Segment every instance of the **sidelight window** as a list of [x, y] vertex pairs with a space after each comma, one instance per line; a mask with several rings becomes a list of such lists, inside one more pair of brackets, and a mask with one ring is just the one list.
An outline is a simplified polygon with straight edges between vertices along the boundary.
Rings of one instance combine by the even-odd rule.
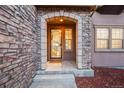
[[65, 49], [67, 50], [71, 50], [72, 48], [72, 29], [65, 29]]

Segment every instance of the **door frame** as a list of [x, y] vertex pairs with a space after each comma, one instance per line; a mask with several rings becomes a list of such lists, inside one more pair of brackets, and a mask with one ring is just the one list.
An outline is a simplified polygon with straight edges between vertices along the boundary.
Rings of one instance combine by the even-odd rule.
[[[65, 40], [64, 42], [65, 36], [64, 37], [65, 33], [64, 29], [67, 28], [72, 28], [72, 30], [73, 32], [75, 28], [76, 31], [76, 24], [72, 25], [66, 24], [56, 25], [58, 24], [54, 25], [47, 24], [47, 59], [48, 61], [57, 60], [61, 61], [63, 58], [62, 54], [63, 56], [65, 49]], [[51, 58], [51, 29], [61, 29], [62, 33], [61, 34], [61, 58]], [[72, 42], [72, 45], [73, 49], [70, 51], [75, 51], [75, 62], [76, 60], [76, 34], [73, 38], [73, 41], [75, 37], [74, 46]], [[67, 49], [66, 51], [68, 51]]]

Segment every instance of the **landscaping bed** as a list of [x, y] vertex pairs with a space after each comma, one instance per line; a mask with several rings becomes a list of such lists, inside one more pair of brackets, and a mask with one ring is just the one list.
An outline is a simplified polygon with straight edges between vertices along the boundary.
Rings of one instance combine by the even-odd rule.
[[76, 83], [78, 88], [124, 88], [124, 69], [120, 69], [108, 68], [95, 67], [93, 68], [95, 73], [93, 74], [96, 76], [92, 77], [76, 77]]

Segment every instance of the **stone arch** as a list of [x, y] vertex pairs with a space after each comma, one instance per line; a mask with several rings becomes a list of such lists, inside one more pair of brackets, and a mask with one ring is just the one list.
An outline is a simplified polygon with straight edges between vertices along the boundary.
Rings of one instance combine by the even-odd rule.
[[66, 17], [76, 20], [76, 61], [77, 67], [78, 69], [82, 69], [82, 55], [83, 57], [82, 52], [83, 52], [82, 49], [83, 49], [82, 44], [82, 17], [73, 13], [69, 12], [60, 11], [58, 12], [54, 12], [46, 13], [46, 14], [41, 16], [41, 69], [46, 69], [47, 57], [47, 19], [55, 17], [59, 17], [63, 16], [61, 17]]

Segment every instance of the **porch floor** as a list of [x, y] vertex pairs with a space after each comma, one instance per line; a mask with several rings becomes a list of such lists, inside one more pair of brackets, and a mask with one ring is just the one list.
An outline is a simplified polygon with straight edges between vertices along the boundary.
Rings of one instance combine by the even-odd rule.
[[76, 64], [76, 62], [74, 61], [55, 61], [51, 62], [49, 61], [48, 60], [47, 65], [46, 71], [65, 71], [76, 70], [77, 69]]
[[37, 71], [37, 75], [40, 75], [49, 74], [47, 75], [52, 74], [74, 74], [76, 76], [80, 76], [78, 77], [82, 76], [80, 77], [85, 76], [91, 77], [94, 76], [94, 72], [91, 68], [85, 69], [78, 69], [76, 65], [76, 62], [74, 61], [54, 61], [52, 62], [47, 62], [47, 65], [45, 70], [43, 69], [42, 71], [42, 69]]

